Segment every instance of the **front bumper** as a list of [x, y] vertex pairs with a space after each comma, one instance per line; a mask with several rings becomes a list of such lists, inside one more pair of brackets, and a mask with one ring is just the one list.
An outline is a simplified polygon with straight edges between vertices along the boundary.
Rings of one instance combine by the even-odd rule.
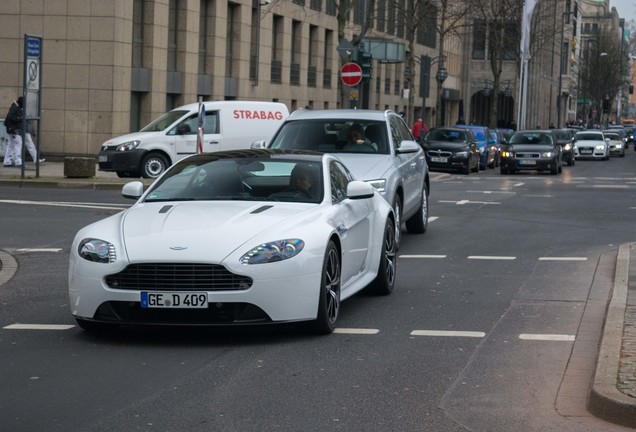
[[147, 153], [147, 151], [142, 149], [136, 149], [124, 152], [120, 152], [109, 149], [99, 153], [98, 157], [99, 171], [114, 172], [138, 173], [142, 160]]
[[607, 150], [601, 149], [594, 147], [577, 147], [575, 155], [576, 158], [583, 158], [600, 159], [607, 158], [608, 154]]
[[445, 154], [441, 155], [427, 155], [427, 162], [429, 169], [456, 170], [463, 170], [468, 165], [469, 161], [468, 157], [464, 156], [457, 156], [453, 154]]
[[553, 158], [502, 158], [500, 163], [502, 168], [510, 170], [550, 170], [556, 167], [558, 168], [558, 160]]

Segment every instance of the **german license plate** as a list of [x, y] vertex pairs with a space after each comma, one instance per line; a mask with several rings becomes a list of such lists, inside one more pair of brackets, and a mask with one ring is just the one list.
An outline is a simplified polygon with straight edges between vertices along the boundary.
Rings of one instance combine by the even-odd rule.
[[208, 299], [206, 293], [196, 292], [151, 292], [141, 291], [141, 308], [208, 308]]
[[443, 163], [447, 163], [448, 158], [444, 157], [431, 157], [431, 162]]
[[108, 160], [108, 156], [106, 155], [100, 155], [98, 158], [98, 162], [107, 162]]
[[522, 159], [520, 160], [519, 161], [519, 165], [536, 165], [536, 161], [534, 160], [530, 160]]
[[582, 154], [591, 154], [594, 152], [590, 149], [583, 149], [579, 152]]

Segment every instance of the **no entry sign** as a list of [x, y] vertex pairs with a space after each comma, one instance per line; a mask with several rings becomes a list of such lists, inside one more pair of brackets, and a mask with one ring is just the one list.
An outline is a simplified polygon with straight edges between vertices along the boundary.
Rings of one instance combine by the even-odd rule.
[[358, 64], [354, 63], [346, 63], [341, 70], [341, 79], [344, 84], [350, 86], [354, 86], [359, 84], [362, 79], [362, 69]]

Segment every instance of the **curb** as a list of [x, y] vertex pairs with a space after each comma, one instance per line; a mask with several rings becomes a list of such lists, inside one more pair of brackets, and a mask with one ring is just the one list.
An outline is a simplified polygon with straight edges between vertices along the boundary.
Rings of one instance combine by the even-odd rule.
[[617, 389], [618, 374], [620, 362], [629, 276], [630, 250], [636, 243], [627, 243], [620, 246], [618, 253], [613, 287], [610, 301], [608, 305], [594, 378], [588, 399], [587, 406], [590, 413], [604, 420], [621, 425], [636, 428], [636, 399], [621, 392]]

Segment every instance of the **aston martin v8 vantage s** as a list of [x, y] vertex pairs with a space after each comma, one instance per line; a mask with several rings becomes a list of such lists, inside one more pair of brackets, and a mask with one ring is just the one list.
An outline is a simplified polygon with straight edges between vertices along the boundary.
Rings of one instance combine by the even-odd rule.
[[306, 321], [314, 333], [329, 333], [335, 329], [342, 301], [363, 289], [382, 295], [392, 293], [396, 276], [395, 217], [391, 207], [370, 183], [357, 180], [335, 155], [313, 152], [274, 150], [238, 150], [189, 156], [172, 166], [144, 192], [142, 182], [134, 181], [123, 186], [123, 196], [138, 200], [129, 209], [80, 229], [73, 241], [69, 265], [69, 288], [71, 312], [80, 327], [87, 330], [105, 330], [124, 324], [229, 325]]

